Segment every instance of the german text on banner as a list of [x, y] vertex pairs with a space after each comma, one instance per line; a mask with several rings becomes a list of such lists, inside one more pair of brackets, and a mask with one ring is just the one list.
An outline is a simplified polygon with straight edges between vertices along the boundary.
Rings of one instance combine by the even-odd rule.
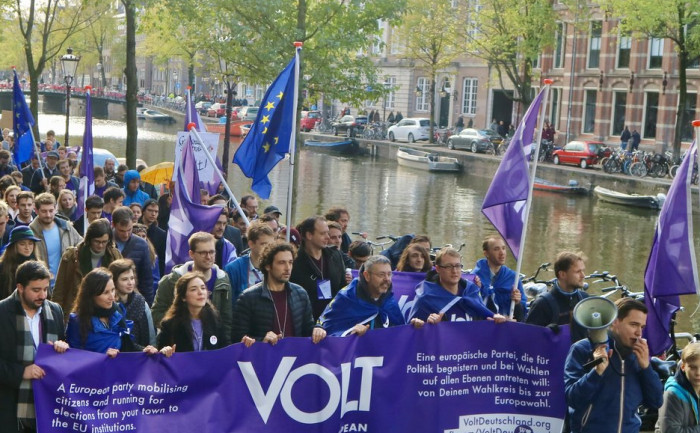
[[91, 433], [139, 431], [224, 432], [432, 432], [451, 433], [464, 432], [559, 433], [565, 411], [563, 367], [570, 339], [566, 329], [556, 336], [550, 329], [521, 324], [480, 321], [447, 323], [417, 329], [407, 326], [371, 331], [362, 337], [327, 338], [315, 346], [309, 339], [287, 338], [274, 346], [258, 342], [248, 349], [240, 343], [218, 351], [174, 354], [170, 360], [158, 355], [120, 353], [116, 358], [72, 349], [59, 355], [48, 345], [41, 345], [35, 362], [47, 372], [43, 380], [33, 381], [39, 431], [64, 432], [82, 431]]

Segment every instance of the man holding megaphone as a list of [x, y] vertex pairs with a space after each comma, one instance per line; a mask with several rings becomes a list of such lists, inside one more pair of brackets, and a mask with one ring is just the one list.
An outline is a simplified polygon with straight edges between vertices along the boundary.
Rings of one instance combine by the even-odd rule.
[[[644, 303], [628, 298], [619, 299], [611, 309], [604, 298], [588, 298], [579, 304], [574, 314], [575, 320], [590, 331], [589, 338], [578, 341], [570, 349], [565, 366], [565, 387], [572, 433], [605, 432], [638, 433], [642, 422], [636, 414], [639, 404], [652, 408], [659, 408], [663, 400], [663, 388], [660, 378], [650, 365], [650, 356], [646, 340], [642, 338], [642, 331], [646, 325], [647, 309]], [[609, 325], [606, 342], [605, 333], [600, 333]]]

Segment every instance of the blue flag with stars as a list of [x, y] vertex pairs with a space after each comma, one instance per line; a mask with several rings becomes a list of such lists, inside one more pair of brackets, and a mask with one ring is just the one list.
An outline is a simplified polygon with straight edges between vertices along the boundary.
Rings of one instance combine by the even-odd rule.
[[34, 149], [34, 142], [32, 136], [31, 127], [36, 123], [27, 104], [19, 82], [17, 74], [15, 69], [14, 73], [13, 96], [13, 125], [15, 140], [15, 144], [13, 152], [14, 159], [17, 166], [20, 164], [29, 160]]
[[291, 136], [294, 126], [294, 119], [295, 59], [293, 59], [281, 73], [268, 89], [263, 99], [256, 118], [248, 134], [235, 154], [233, 161], [239, 166], [246, 177], [253, 179], [252, 190], [263, 199], [269, 198], [272, 186], [267, 176], [271, 169], [289, 152]]

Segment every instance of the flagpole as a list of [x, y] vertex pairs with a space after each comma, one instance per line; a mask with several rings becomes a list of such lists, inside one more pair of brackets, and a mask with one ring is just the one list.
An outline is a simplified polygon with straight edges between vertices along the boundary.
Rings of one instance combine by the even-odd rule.
[[226, 180], [216, 165], [215, 161], [209, 151], [205, 143], [199, 134], [197, 130], [194, 122], [189, 122], [188, 127], [190, 133], [194, 134], [197, 140], [201, 145], [207, 158], [212, 165], [214, 170], [218, 175], [222, 184], [228, 193], [234, 204], [238, 212], [241, 215], [247, 227], [251, 224], [245, 213], [240, 206], [234, 194], [228, 185]]
[[[528, 179], [528, 194], [524, 210], [523, 230], [520, 244], [520, 248], [516, 264], [515, 277], [513, 286], [513, 290], [518, 290], [518, 286], [520, 277], [526, 242], [526, 237], [528, 229], [528, 224], [530, 212], [534, 182], [539, 156], [539, 150], [543, 126], [547, 108], [550, 86], [554, 80], [548, 79], [544, 79], [544, 86], [545, 84], [543, 99], [540, 109], [536, 136], [530, 169], [530, 175]], [[514, 315], [515, 301], [511, 300], [510, 317], [512, 319]]]
[[[87, 220], [87, 214], [86, 201], [88, 196], [89, 182], [89, 176], [86, 180], [86, 184], [83, 193], [83, 232], [84, 230], [83, 237], [86, 237], [87, 227], [88, 227]], [[86, 86], [86, 96], [88, 101], [91, 101], [91, 86]], [[86, 103], [86, 129], [87, 127], [87, 118], [88, 114], [87, 109], [87, 101]], [[83, 154], [85, 154], [85, 146], [83, 145], [82, 150]], [[90, 112], [90, 121], [92, 121], [92, 117]], [[85, 141], [85, 137], [83, 137], [83, 144]], [[90, 110], [91, 108], [91, 102], [90, 104]]]
[[295, 48], [294, 92], [293, 113], [293, 117], [290, 140], [289, 155], [289, 172], [288, 189], [286, 213], [286, 224], [287, 228], [286, 233], [286, 242], [290, 241], [292, 218], [292, 200], [294, 175], [295, 157], [298, 101], [300, 63], [299, 54], [303, 46], [303, 42], [296, 41], [294, 44]]

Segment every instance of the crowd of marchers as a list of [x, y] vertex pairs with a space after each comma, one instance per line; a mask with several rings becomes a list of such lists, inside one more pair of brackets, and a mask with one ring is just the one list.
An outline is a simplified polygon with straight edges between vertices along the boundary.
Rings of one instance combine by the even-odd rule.
[[[584, 328], [571, 319], [574, 306], [584, 298], [585, 257], [581, 253], [561, 252], [555, 260], [555, 286], [529, 306], [517, 274], [506, 266], [507, 246], [499, 236], [490, 236], [482, 241], [483, 258], [475, 263], [470, 279], [464, 276], [461, 253], [450, 247], [442, 248], [431, 261], [429, 236], [410, 236], [392, 262], [391, 256], [373, 255], [366, 241], [352, 241], [348, 233], [350, 214], [346, 208], [333, 207], [323, 216], [308, 216], [295, 227], [283, 227], [279, 221], [282, 212], [271, 205], [259, 216], [257, 198], [247, 195], [239, 202], [251, 225], [228, 207], [229, 197], [202, 190], [202, 202], [223, 205], [221, 215], [211, 233], [195, 232], [188, 239], [189, 261], [166, 266], [170, 197], [140, 179], [139, 172], [108, 159], [103, 167], [94, 167], [96, 193], [88, 198], [80, 218], [76, 217], [74, 164], [51, 149], [42, 163], [35, 159], [20, 171], [9, 163], [9, 151], [0, 151], [0, 185], [0, 307], [0, 425], [8, 431], [36, 431], [31, 380], [41, 379], [46, 373], [33, 362], [39, 343], [50, 343], [58, 353], [74, 348], [118, 356], [119, 352], [142, 351], [150, 355], [171, 357], [174, 352], [215, 350], [233, 343], [274, 345], [285, 337], [304, 337], [317, 343], [329, 336], [363, 335], [375, 329], [404, 325], [420, 328], [446, 321], [492, 320], [496, 326], [515, 321], [545, 326], [558, 334], [560, 325], [571, 325], [571, 347], [565, 366], [565, 390], [569, 409], [566, 431], [639, 431], [640, 423], [635, 411], [640, 404], [662, 407], [662, 384], [650, 364], [649, 350], [642, 335], [647, 313], [644, 303], [622, 298], [606, 344], [591, 345]], [[681, 431], [684, 425], [698, 426], [697, 398], [700, 387], [700, 349], [691, 347], [683, 353], [683, 364], [665, 395], [659, 423], [661, 431]], [[411, 311], [402, 311], [392, 292], [392, 277], [395, 272], [421, 273]], [[350, 269], [359, 270], [354, 279]]]

